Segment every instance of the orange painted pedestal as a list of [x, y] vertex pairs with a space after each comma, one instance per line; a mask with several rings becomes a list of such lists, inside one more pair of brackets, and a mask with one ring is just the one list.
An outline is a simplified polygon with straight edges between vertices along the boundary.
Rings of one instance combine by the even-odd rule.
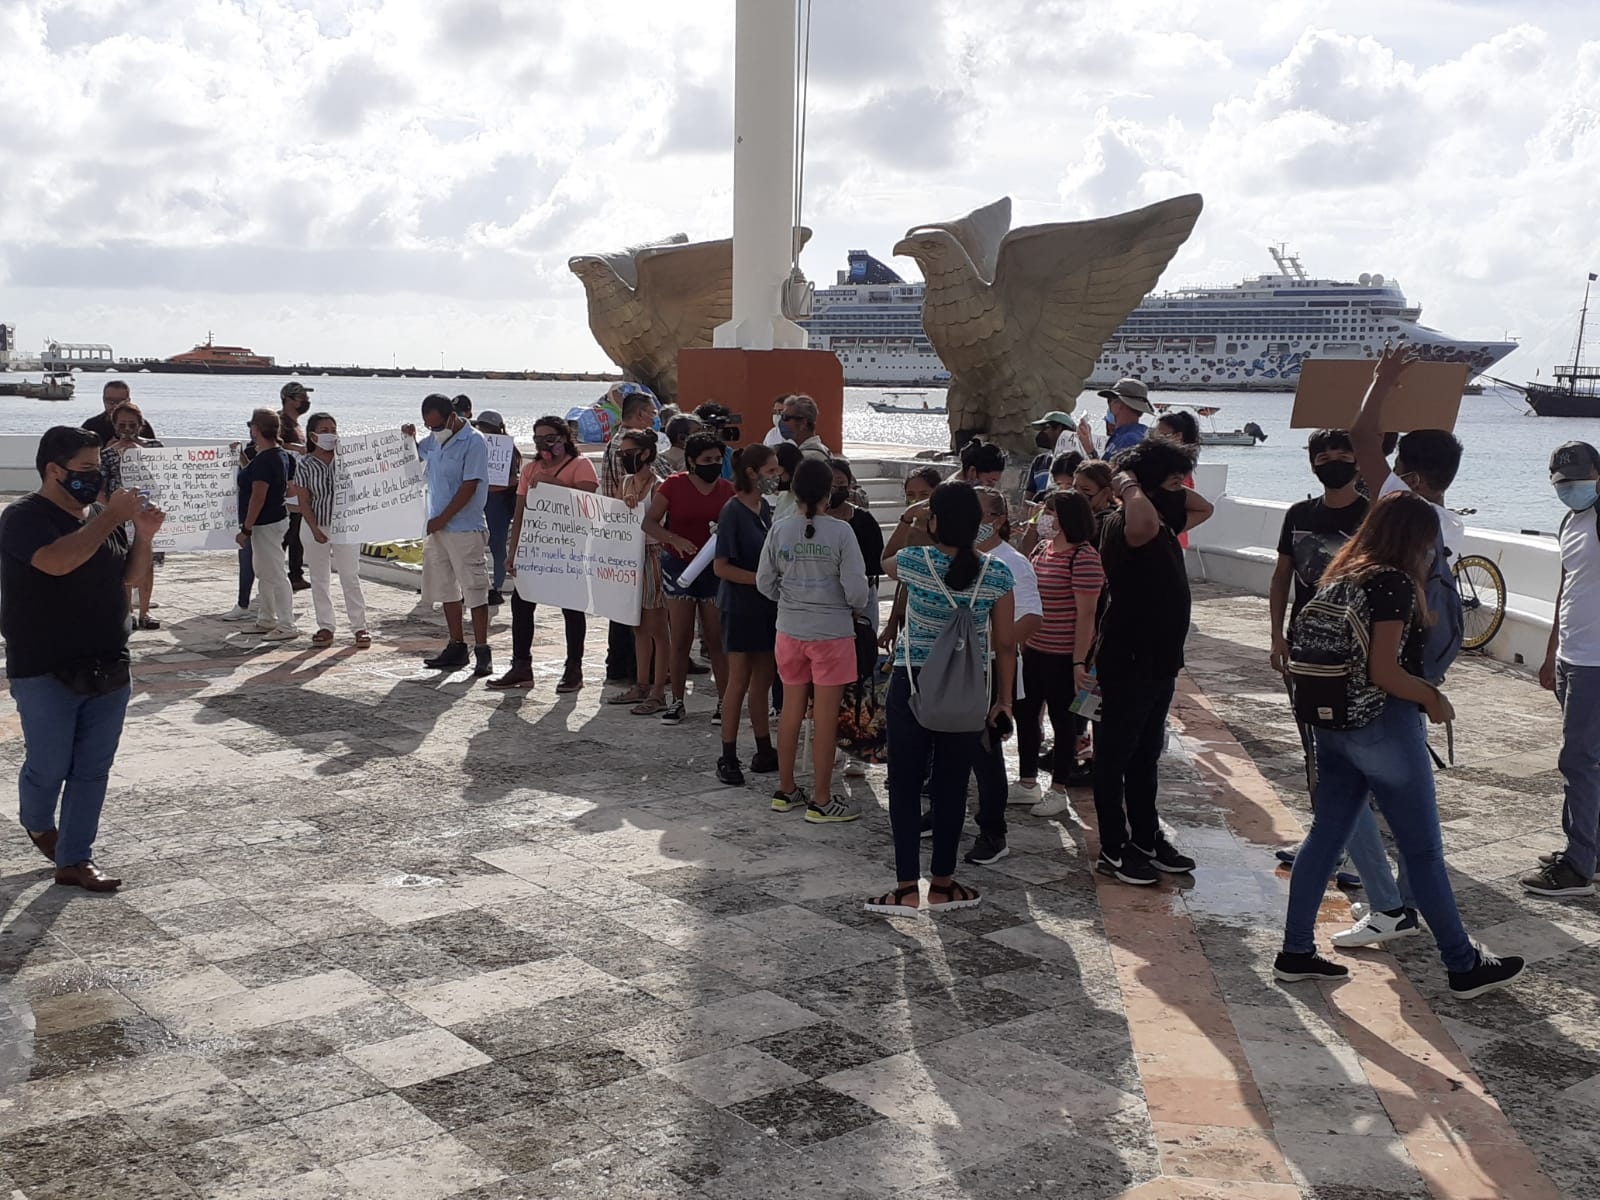
[[687, 349], [680, 352], [678, 364], [678, 396], [680, 409], [687, 413], [708, 400], [720, 403], [742, 416], [741, 443], [762, 441], [771, 427], [771, 407], [774, 397], [801, 392], [814, 398], [819, 409], [818, 436], [836, 453], [842, 453], [843, 369], [834, 352], [818, 349], [749, 350], [723, 347], [719, 349]]

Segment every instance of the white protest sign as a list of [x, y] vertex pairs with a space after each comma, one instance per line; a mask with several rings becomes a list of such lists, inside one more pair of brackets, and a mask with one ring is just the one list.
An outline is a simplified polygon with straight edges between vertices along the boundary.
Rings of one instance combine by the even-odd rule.
[[414, 539], [424, 536], [426, 524], [426, 485], [424, 468], [417, 457], [415, 442], [397, 429], [357, 435], [340, 435], [336, 452], [332, 524], [328, 531], [332, 543], [342, 545]]
[[515, 447], [514, 439], [508, 435], [483, 434], [488, 450], [487, 478], [490, 484], [496, 486], [510, 483]]
[[240, 528], [237, 494], [237, 454], [226, 445], [208, 447], [134, 448], [123, 453], [121, 464], [123, 486], [147, 491], [149, 503], [165, 512], [165, 523], [151, 544], [157, 551], [237, 551], [236, 536]]
[[529, 489], [515, 561], [517, 593], [527, 601], [583, 611], [635, 626], [640, 620], [640, 578], [645, 550], [641, 509], [630, 509], [623, 501], [545, 483]]

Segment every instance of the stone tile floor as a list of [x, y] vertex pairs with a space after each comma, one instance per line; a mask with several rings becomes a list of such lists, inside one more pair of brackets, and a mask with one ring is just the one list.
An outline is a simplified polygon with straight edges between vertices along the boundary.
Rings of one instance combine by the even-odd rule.
[[[1521, 676], [1473, 662], [1460, 669], [1463, 765], [1440, 784], [1464, 908], [1491, 944], [1540, 959], [1521, 989], [1468, 1006], [1440, 997], [1443, 975], [1420, 938], [1396, 957], [1368, 952], [1343, 987], [1281, 989], [1267, 979], [1286, 889], [1269, 849], [1298, 835], [1297, 749], [1266, 669], [1263, 602], [1203, 591], [1164, 784], [1164, 813], [1203, 864], [1192, 881], [1142, 892], [1097, 880], [1084, 827], [1013, 814], [1011, 858], [961, 874], [986, 893], [981, 910], [898, 922], [862, 914], [859, 899], [892, 880], [882, 770], [850, 784], [868, 812], [856, 825], [814, 826], [768, 811], [760, 776], [745, 790], [716, 784], [710, 698], [701, 692], [676, 730], [600, 704], [597, 622], [588, 688], [557, 699], [559, 622], [542, 615], [540, 688], [514, 697], [417, 669], [439, 634], [403, 591], [369, 585], [379, 643], [369, 651], [228, 643], [229, 570], [220, 557], [174, 556], [160, 575], [165, 631], [137, 635], [137, 685], [99, 853], [128, 883], [116, 898], [58, 890], [19, 832], [0, 845], [0, 1196], [256, 1197], [261, 1200], [590, 1198], [901, 1197], [1371, 1198], [1592, 1196], [1600, 1113], [1600, 919], [1593, 904], [1532, 904], [1507, 881], [1556, 828], [1553, 703]], [[0, 769], [22, 758], [14, 709], [0, 701]], [[1330, 895], [1325, 920], [1346, 920], [1345, 901]]]

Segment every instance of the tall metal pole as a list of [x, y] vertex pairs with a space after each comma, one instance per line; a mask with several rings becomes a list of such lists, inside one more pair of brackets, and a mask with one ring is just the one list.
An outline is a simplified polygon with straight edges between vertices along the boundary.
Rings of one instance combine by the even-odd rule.
[[793, 263], [798, 0], [736, 0], [733, 296], [732, 319], [714, 330], [713, 346], [759, 350], [807, 348], [806, 331], [782, 316], [782, 295]]

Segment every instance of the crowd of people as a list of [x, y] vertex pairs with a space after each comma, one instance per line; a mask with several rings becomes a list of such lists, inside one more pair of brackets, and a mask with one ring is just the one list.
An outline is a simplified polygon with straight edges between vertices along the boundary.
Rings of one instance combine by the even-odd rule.
[[[596, 469], [561, 416], [534, 422], [534, 453], [491, 480], [486, 435], [505, 433], [503, 417], [437, 393], [422, 400], [417, 449], [429, 485], [421, 591], [442, 608], [449, 640], [426, 667], [471, 671], [497, 690], [532, 688], [536, 604], [512, 588], [510, 667], [494, 677], [489, 615], [515, 577], [523, 513], [537, 488], [599, 492], [636, 512], [645, 540], [639, 623], [608, 628], [605, 703], [673, 726], [686, 720], [691, 676], [715, 690], [719, 780], [742, 786], [746, 772], [775, 776], [769, 807], [821, 824], [858, 820], [860, 804], [833, 784], [840, 764], [840, 716], [888, 675], [883, 711], [896, 882], [865, 907], [890, 916], [978, 905], [980, 893], [954, 877], [973, 781], [977, 831], [964, 860], [983, 866], [1007, 856], [1007, 807], [1045, 818], [1075, 814], [1072, 789], [1091, 789], [1098, 830], [1097, 872], [1139, 887], [1196, 868], [1160, 815], [1160, 765], [1191, 618], [1182, 538], [1213, 511], [1192, 485], [1199, 430], [1177, 413], [1156, 421], [1143, 383], [1125, 379], [1108, 391], [1104, 436], [1054, 410], [1034, 423], [1039, 454], [1025, 473], [1021, 508], [998, 489], [1009, 463], [998, 446], [971, 441], [952, 475], [930, 464], [905, 478], [905, 508], [886, 543], [849, 463], [820, 441], [816, 403], [800, 394], [774, 400], [772, 430], [750, 441], [725, 407], [666, 413], [643, 391], [625, 395]], [[1456, 995], [1471, 998], [1516, 979], [1524, 962], [1485, 950], [1466, 934], [1445, 869], [1426, 726], [1455, 716], [1442, 687], [1461, 640], [1460, 602], [1450, 575], [1465, 530], [1445, 504], [1463, 449], [1447, 430], [1414, 430], [1392, 447], [1382, 430], [1382, 405], [1412, 356], [1395, 351], [1382, 357], [1354, 426], [1313, 432], [1306, 450], [1321, 492], [1285, 514], [1270, 597], [1272, 666], [1282, 673], [1305, 748], [1314, 819], [1304, 842], [1278, 855], [1293, 870], [1283, 944], [1273, 968], [1282, 982], [1342, 978], [1348, 968], [1318, 953], [1313, 928], [1328, 880], [1364, 888], [1369, 901], [1335, 947], [1369, 947], [1429, 929]], [[40, 489], [0, 517], [0, 622], [28, 751], [21, 782], [21, 822], [64, 882], [107, 891], [118, 884], [93, 864], [92, 845], [128, 693], [128, 626], [151, 627], [152, 543], [163, 515], [121, 481], [121, 455], [159, 442], [122, 383], [83, 429], [52, 428], [39, 443]], [[334, 572], [356, 645], [372, 645], [354, 548], [331, 540], [339, 426], [296, 381], [283, 387], [281, 411], [254, 411], [239, 449], [239, 602], [226, 619], [251, 619], [264, 642], [296, 638], [294, 592], [311, 589], [318, 646], [335, 640]], [[1521, 886], [1539, 896], [1592, 896], [1600, 829], [1600, 452], [1578, 441], [1556, 451], [1550, 477], [1570, 513], [1561, 530], [1562, 581], [1542, 684], [1556, 692], [1564, 713], [1565, 846], [1534, 864]], [[565, 658], [556, 693], [584, 688], [590, 617], [564, 608]], [[1380, 815], [1400, 854], [1398, 877], [1387, 858]], [[1010, 779], [1004, 743], [1016, 736], [1018, 770]], [[923, 839], [931, 842], [926, 896], [921, 889]], [[881, 629], [879, 585], [895, 591]], [[810, 786], [800, 780], [808, 730]], [[64, 619], [81, 637], [50, 636]]]

